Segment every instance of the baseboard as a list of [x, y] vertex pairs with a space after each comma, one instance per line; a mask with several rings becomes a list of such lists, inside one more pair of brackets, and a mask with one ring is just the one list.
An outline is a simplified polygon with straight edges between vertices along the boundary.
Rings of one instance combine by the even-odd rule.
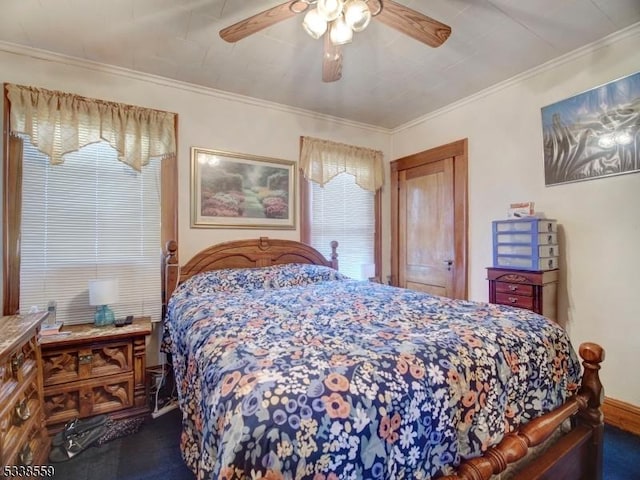
[[602, 408], [604, 415], [605, 423], [619, 428], [632, 433], [636, 435], [640, 435], [640, 407], [632, 405], [622, 401], [607, 397], [606, 396]]

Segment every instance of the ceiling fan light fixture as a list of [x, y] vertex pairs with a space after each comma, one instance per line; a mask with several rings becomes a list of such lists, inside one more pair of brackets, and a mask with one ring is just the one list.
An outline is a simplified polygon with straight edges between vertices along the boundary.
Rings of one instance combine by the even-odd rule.
[[364, 0], [350, 0], [345, 4], [344, 11], [344, 17], [346, 22], [354, 32], [362, 32], [367, 27], [371, 20], [372, 14], [367, 4]]
[[344, 0], [317, 0], [316, 7], [319, 13], [325, 21], [330, 22], [335, 20], [340, 17], [343, 11]]
[[314, 39], [318, 39], [326, 32], [328, 27], [327, 23], [318, 11], [316, 7], [307, 13], [304, 18], [303, 23], [303, 27], [308, 34]]
[[334, 45], [341, 45], [346, 44], [351, 42], [353, 38], [353, 31], [349, 25], [345, 21], [342, 15], [335, 20], [331, 23], [330, 36], [331, 43]]

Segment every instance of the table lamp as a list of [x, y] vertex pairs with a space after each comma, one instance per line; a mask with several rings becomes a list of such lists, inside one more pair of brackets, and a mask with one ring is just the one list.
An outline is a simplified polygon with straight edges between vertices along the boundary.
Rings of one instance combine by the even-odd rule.
[[118, 302], [118, 279], [98, 279], [89, 281], [89, 295], [90, 305], [97, 307], [94, 318], [94, 322], [95, 326], [103, 326], [113, 324], [115, 320], [114, 314], [108, 305]]

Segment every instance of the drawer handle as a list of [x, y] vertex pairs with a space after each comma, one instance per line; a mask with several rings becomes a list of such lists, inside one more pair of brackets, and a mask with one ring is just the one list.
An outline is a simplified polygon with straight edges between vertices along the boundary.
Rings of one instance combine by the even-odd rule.
[[87, 354], [85, 355], [80, 355], [79, 358], [79, 363], [82, 364], [90, 364], [92, 363], [93, 355], [91, 354]]
[[14, 410], [14, 424], [17, 426], [21, 424], [29, 419], [31, 415], [30, 409], [29, 408], [27, 399], [23, 399], [23, 400], [16, 404]]
[[27, 466], [28, 466], [32, 465], [33, 461], [33, 453], [29, 444], [28, 444], [24, 446], [24, 447], [20, 452], [18, 458], [20, 465]]
[[509, 302], [513, 304], [514, 304], [518, 302], [518, 298], [514, 297], [508, 297]]
[[21, 352], [14, 356], [11, 362], [12, 369], [14, 377], [15, 376], [16, 376], [19, 370], [23, 365], [25, 360], [24, 356], [25, 355]]
[[516, 290], [517, 292], [518, 286], [514, 285], [513, 285], [509, 285], [508, 287], [509, 291], [515, 292]]

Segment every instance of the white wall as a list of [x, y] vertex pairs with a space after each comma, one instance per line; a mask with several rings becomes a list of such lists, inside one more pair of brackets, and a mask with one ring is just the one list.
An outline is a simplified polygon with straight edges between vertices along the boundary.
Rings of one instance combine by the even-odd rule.
[[[564, 229], [561, 237], [563, 250], [560, 319], [568, 327], [575, 345], [587, 340], [599, 342], [608, 350], [603, 375], [607, 395], [640, 406], [640, 379], [629, 374], [640, 350], [640, 306], [634, 301], [638, 283], [636, 277], [640, 269], [640, 217], [634, 209], [640, 202], [640, 173], [544, 188], [540, 108], [614, 79], [640, 70], [640, 27], [620, 35], [603, 47], [587, 49], [527, 76], [460, 102], [393, 132], [368, 127], [189, 86], [125, 71], [0, 45], [0, 82], [20, 83], [71, 92], [87, 96], [176, 112], [179, 116], [179, 252], [182, 262], [212, 243], [264, 235], [298, 240], [300, 231], [276, 231], [191, 229], [189, 225], [189, 148], [195, 146], [294, 160], [298, 158], [299, 135], [309, 135], [384, 150], [387, 161], [463, 138], [469, 138], [470, 251], [469, 290], [471, 299], [487, 300], [486, 267], [491, 264], [491, 220], [505, 217], [507, 205], [512, 201], [534, 200], [537, 209], [558, 220]], [[389, 273], [389, 188], [383, 192], [383, 275]]]
[[594, 45], [460, 102], [396, 130], [393, 135], [392, 158], [398, 158], [463, 138], [469, 138], [469, 178], [470, 246], [469, 291], [471, 300], [487, 300], [488, 292], [485, 268], [492, 264], [491, 220], [505, 218], [509, 202], [535, 200], [536, 210], [544, 212], [548, 218], [556, 218], [562, 227], [561, 236], [562, 268], [559, 306], [561, 323], [567, 326], [575, 347], [585, 341], [596, 341], [606, 349], [606, 359], [601, 372], [607, 396], [640, 406], [640, 376], [634, 372], [640, 350], [640, 304], [638, 300], [640, 265], [640, 173], [630, 174], [550, 187], [544, 185], [541, 113], [542, 107], [640, 70], [640, 25]]
[[178, 154], [179, 172], [179, 253], [183, 261], [207, 246], [222, 241], [245, 238], [252, 238], [264, 235], [289, 239], [299, 239], [299, 229], [263, 231], [240, 229], [190, 229], [190, 147], [194, 146], [292, 160], [298, 160], [300, 135], [308, 135], [382, 150], [388, 158], [391, 137], [387, 130], [332, 118], [303, 111], [176, 82], [167, 79], [139, 74], [132, 71], [83, 62], [42, 52], [18, 49], [0, 43], [0, 82], [16, 83], [64, 91], [95, 98], [174, 112], [179, 116]]
[[[0, 43], [0, 82], [15, 83], [68, 92], [95, 98], [174, 112], [179, 115], [178, 153], [179, 227], [179, 254], [182, 264], [203, 248], [223, 241], [263, 236], [299, 240], [299, 218], [295, 230], [190, 229], [190, 147], [195, 146], [297, 161], [299, 154], [299, 136], [306, 135], [382, 150], [387, 158], [390, 150], [390, 131], [380, 129], [267, 103], [139, 74], [134, 72], [79, 61], [42, 52], [17, 48]], [[388, 242], [386, 238], [384, 248], [388, 250]], [[385, 204], [389, 203], [387, 190]], [[150, 356], [152, 364], [158, 363]]]

